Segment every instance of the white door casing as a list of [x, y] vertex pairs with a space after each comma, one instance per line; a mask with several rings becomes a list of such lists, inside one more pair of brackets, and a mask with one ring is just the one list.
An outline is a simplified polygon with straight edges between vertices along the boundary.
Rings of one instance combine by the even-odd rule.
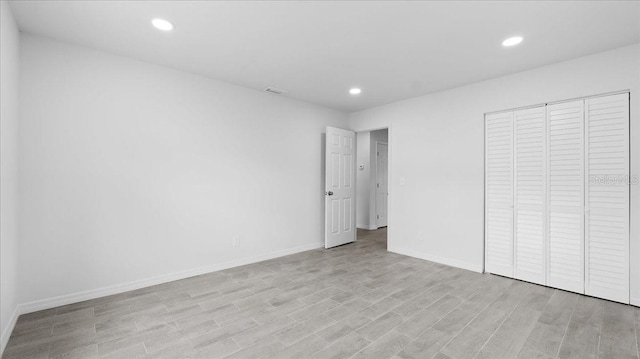
[[356, 165], [355, 140], [355, 132], [331, 127], [326, 127], [325, 184], [325, 248], [329, 248], [356, 241], [355, 212], [355, 169]]
[[485, 115], [485, 270], [490, 273], [506, 276], [513, 277], [513, 254], [514, 250], [513, 239], [513, 151], [513, 112], [490, 114]]
[[388, 143], [378, 142], [376, 144], [376, 225], [378, 228], [387, 226], [388, 190]]
[[585, 104], [585, 137], [586, 141], [585, 162], [586, 177], [585, 182], [585, 294], [629, 304], [629, 192], [630, 188], [629, 149], [629, 93], [610, 96], [586, 99]]

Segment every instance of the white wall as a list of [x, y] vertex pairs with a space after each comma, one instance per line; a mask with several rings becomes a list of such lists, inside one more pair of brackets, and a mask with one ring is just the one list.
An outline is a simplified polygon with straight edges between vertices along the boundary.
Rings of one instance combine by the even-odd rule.
[[[524, 72], [355, 113], [350, 116], [350, 128], [359, 131], [391, 126], [390, 197], [389, 250], [478, 271], [483, 270], [483, 223], [484, 113], [489, 112], [622, 90], [631, 90], [631, 175], [640, 177], [640, 45], [634, 45]], [[640, 188], [636, 185], [631, 187], [631, 302], [640, 306]], [[402, 177], [407, 182], [401, 186]]]
[[0, 5], [0, 149], [0, 334], [0, 353], [2, 353], [7, 343], [16, 319], [17, 294], [18, 224], [17, 216], [18, 208], [18, 169], [17, 165], [18, 147], [18, 114], [19, 64], [19, 32], [7, 2], [1, 0]]
[[[326, 126], [347, 127], [347, 115], [336, 111], [109, 54], [23, 34], [21, 38], [21, 97], [20, 168], [21, 194], [20, 299], [27, 311], [167, 280], [321, 246], [323, 242], [323, 133]], [[231, 246], [235, 235], [240, 235], [240, 247]]]

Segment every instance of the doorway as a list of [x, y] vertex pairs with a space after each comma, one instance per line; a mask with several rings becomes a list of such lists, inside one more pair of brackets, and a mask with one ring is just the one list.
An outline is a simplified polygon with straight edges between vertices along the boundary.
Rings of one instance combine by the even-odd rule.
[[388, 207], [387, 203], [388, 195], [388, 143], [378, 141], [376, 144], [376, 171], [375, 175], [376, 187], [376, 199], [375, 203], [376, 213], [376, 228], [387, 227], [387, 213]]
[[383, 227], [375, 230], [357, 229], [357, 240], [356, 244], [361, 247], [373, 251], [387, 251], [387, 227]]
[[384, 243], [386, 248], [386, 228], [388, 224], [388, 198], [389, 148], [389, 132], [387, 128], [378, 130], [360, 132], [356, 133], [357, 152], [356, 191], [356, 222], [358, 230], [358, 239], [365, 239], [375, 235], [380, 241], [384, 236]]

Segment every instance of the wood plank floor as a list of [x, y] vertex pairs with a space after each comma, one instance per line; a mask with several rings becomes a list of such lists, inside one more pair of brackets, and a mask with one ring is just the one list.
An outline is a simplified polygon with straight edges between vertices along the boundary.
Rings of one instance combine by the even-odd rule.
[[112, 296], [24, 315], [19, 319], [2, 358], [348, 358], [638, 358], [639, 308], [583, 296], [495, 276], [480, 274], [386, 252], [386, 229], [360, 232], [358, 242], [330, 250], [315, 250]]

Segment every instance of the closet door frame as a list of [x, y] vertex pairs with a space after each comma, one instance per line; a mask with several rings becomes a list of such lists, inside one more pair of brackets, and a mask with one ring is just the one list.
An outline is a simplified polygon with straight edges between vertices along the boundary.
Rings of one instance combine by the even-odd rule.
[[[484, 266], [485, 272], [528, 281], [552, 287], [624, 303], [630, 303], [630, 208], [631, 178], [630, 151], [631, 145], [630, 130], [630, 91], [621, 91], [499, 112], [485, 113], [485, 191]], [[621, 260], [622, 276], [620, 283], [626, 283], [626, 287], [613, 292], [607, 282], [593, 283], [589, 282], [590, 268], [590, 230], [598, 232], [598, 227], [607, 226], [607, 203], [598, 209], [598, 215], [602, 216], [598, 225], [592, 218], [589, 193], [591, 176], [589, 155], [590, 147], [588, 108], [589, 104], [612, 96], [626, 97], [625, 129], [624, 160], [625, 169], [620, 178], [627, 180], [624, 196], [626, 208], [618, 208], [618, 212], [625, 214], [620, 222], [624, 222], [623, 235], [623, 256], [618, 255], [616, 259]], [[517, 198], [516, 119], [516, 112], [536, 107], [544, 107], [545, 127], [545, 167], [544, 180], [545, 198], [543, 210], [544, 216], [544, 279], [532, 279], [518, 274], [517, 233], [518, 207]], [[571, 163], [566, 164], [568, 168], [563, 168], [564, 161], [579, 152], [565, 154], [560, 151], [556, 153], [556, 163], [552, 164], [552, 145], [557, 149], [569, 148], [576, 150], [575, 143], [568, 142], [565, 148], [562, 143], [553, 144], [551, 137], [550, 110], [581, 102], [581, 106], [574, 106], [581, 109], [581, 121], [574, 121], [573, 124], [580, 123], [581, 129], [574, 134], [581, 133], [581, 143], [577, 147], [581, 148], [580, 171], [582, 178], [577, 185], [582, 194], [581, 201], [571, 201], [569, 193], [557, 192], [553, 198], [552, 189], [572, 188], [574, 183], [563, 183], [564, 178], [552, 183], [551, 177], [553, 164], [560, 178], [569, 173]], [[490, 204], [489, 143], [489, 124], [491, 116], [502, 116], [510, 119], [511, 129], [510, 133], [511, 139], [510, 157], [511, 161], [511, 203], [500, 207]], [[500, 214], [506, 216], [510, 209], [509, 232], [512, 239], [509, 251], [511, 267], [507, 265], [509, 261], [503, 261], [499, 267], [490, 262], [490, 232], [491, 210], [501, 209]], [[575, 267], [578, 271], [572, 278], [561, 274], [561, 266], [556, 268], [556, 273], [552, 272], [552, 261], [551, 257], [554, 244], [559, 244], [555, 249], [556, 258], [562, 259], [566, 243], [555, 242], [552, 235], [552, 228], [558, 240], [570, 232], [580, 247], [573, 256], [580, 261]], [[608, 267], [601, 265], [603, 257], [612, 262], [606, 253], [593, 264], [594, 270], [606, 271]], [[571, 139], [567, 132], [557, 131], [556, 138], [562, 139]], [[608, 198], [600, 191], [594, 197]], [[559, 121], [559, 128], [570, 123]], [[606, 250], [606, 241], [599, 243]], [[553, 212], [556, 216], [554, 228]], [[615, 233], [622, 233], [619, 227]], [[614, 168], [612, 174], [618, 175]], [[605, 162], [595, 161], [599, 165]], [[606, 141], [600, 137], [599, 141]], [[563, 223], [563, 216], [567, 220]]]

